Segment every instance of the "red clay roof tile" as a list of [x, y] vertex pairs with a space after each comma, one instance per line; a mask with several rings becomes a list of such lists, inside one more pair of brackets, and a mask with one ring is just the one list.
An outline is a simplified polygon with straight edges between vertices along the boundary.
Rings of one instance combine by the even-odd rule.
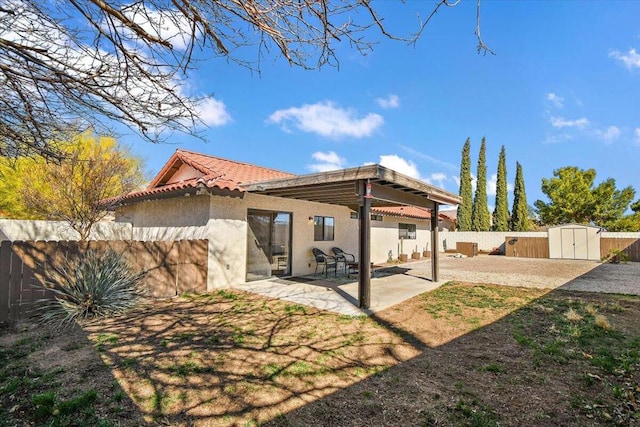
[[[269, 168], [235, 161], [182, 149], [178, 149], [151, 182], [146, 189], [129, 193], [124, 195], [102, 201], [101, 204], [113, 204], [127, 200], [133, 200], [160, 193], [172, 192], [178, 190], [202, 187], [244, 192], [242, 184], [260, 181], [291, 177], [296, 175]], [[186, 164], [201, 172], [202, 176], [169, 184], [165, 184], [182, 164]]]
[[376, 213], [381, 215], [396, 216], [401, 216], [409, 218], [420, 219], [426, 220], [431, 218], [431, 213], [429, 209], [413, 206], [403, 206], [401, 207], [381, 207], [371, 208], [371, 212]]

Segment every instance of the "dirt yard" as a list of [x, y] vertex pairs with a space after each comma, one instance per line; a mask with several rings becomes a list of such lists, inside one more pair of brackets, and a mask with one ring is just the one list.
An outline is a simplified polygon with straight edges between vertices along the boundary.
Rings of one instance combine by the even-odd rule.
[[[511, 286], [590, 291], [640, 295], [640, 263], [607, 264], [594, 261], [520, 258], [484, 255], [468, 258], [456, 258], [448, 254], [441, 254], [440, 263], [440, 281], [452, 280], [465, 282], [497, 284]], [[406, 264], [411, 270], [409, 274], [425, 277], [431, 277], [431, 264], [426, 261]]]
[[[531, 287], [501, 286], [454, 281], [368, 317], [339, 315], [294, 303], [271, 299], [240, 291], [223, 291], [149, 303], [128, 315], [61, 332], [27, 323], [0, 331], [0, 425], [30, 425], [315, 426], [421, 426], [619, 425], [640, 425], [640, 297], [545, 289], [533, 279], [547, 275], [549, 286], [589, 274], [601, 265], [572, 263], [570, 271], [563, 271], [559, 263], [533, 262], [495, 257], [479, 257], [470, 259], [443, 260], [442, 274], [473, 274], [493, 280], [508, 274], [503, 268], [515, 268], [514, 281]], [[616, 282], [615, 272], [629, 266], [619, 265], [605, 274], [606, 280]]]

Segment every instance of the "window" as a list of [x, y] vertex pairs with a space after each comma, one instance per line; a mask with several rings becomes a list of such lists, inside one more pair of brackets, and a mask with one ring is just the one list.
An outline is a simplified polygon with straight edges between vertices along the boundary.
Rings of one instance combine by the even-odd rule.
[[414, 224], [409, 224], [399, 223], [399, 238], [402, 239], [416, 239], [416, 225]]
[[[378, 214], [372, 214], [374, 213], [370, 214], [370, 219], [373, 221], [383, 221], [383, 216]], [[358, 212], [351, 212], [350, 214], [350, 218], [353, 219], [357, 219], [360, 217], [359, 216]]]
[[334, 240], [334, 218], [332, 217], [314, 216], [314, 241], [330, 241]]

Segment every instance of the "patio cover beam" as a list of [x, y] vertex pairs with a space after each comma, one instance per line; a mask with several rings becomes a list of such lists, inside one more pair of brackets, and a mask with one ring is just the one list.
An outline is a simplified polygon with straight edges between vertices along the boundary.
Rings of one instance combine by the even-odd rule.
[[431, 243], [432, 281], [438, 281], [439, 270], [438, 259], [438, 204], [461, 204], [461, 197], [379, 165], [369, 165], [360, 167], [252, 183], [246, 183], [241, 186], [248, 192], [278, 197], [290, 198], [346, 206], [359, 212], [359, 272], [358, 303], [360, 308], [366, 309], [370, 308], [371, 251], [370, 210], [373, 205], [377, 207], [410, 205], [431, 209]]

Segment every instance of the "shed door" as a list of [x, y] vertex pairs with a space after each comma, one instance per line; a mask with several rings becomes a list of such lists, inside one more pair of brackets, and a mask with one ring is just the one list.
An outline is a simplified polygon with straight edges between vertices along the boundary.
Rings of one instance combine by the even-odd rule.
[[574, 259], [581, 259], [585, 260], [589, 258], [588, 253], [588, 242], [587, 229], [574, 229], [574, 246], [575, 250]]
[[561, 237], [562, 259], [588, 259], [588, 240], [587, 229], [581, 228], [563, 228], [561, 231]]

